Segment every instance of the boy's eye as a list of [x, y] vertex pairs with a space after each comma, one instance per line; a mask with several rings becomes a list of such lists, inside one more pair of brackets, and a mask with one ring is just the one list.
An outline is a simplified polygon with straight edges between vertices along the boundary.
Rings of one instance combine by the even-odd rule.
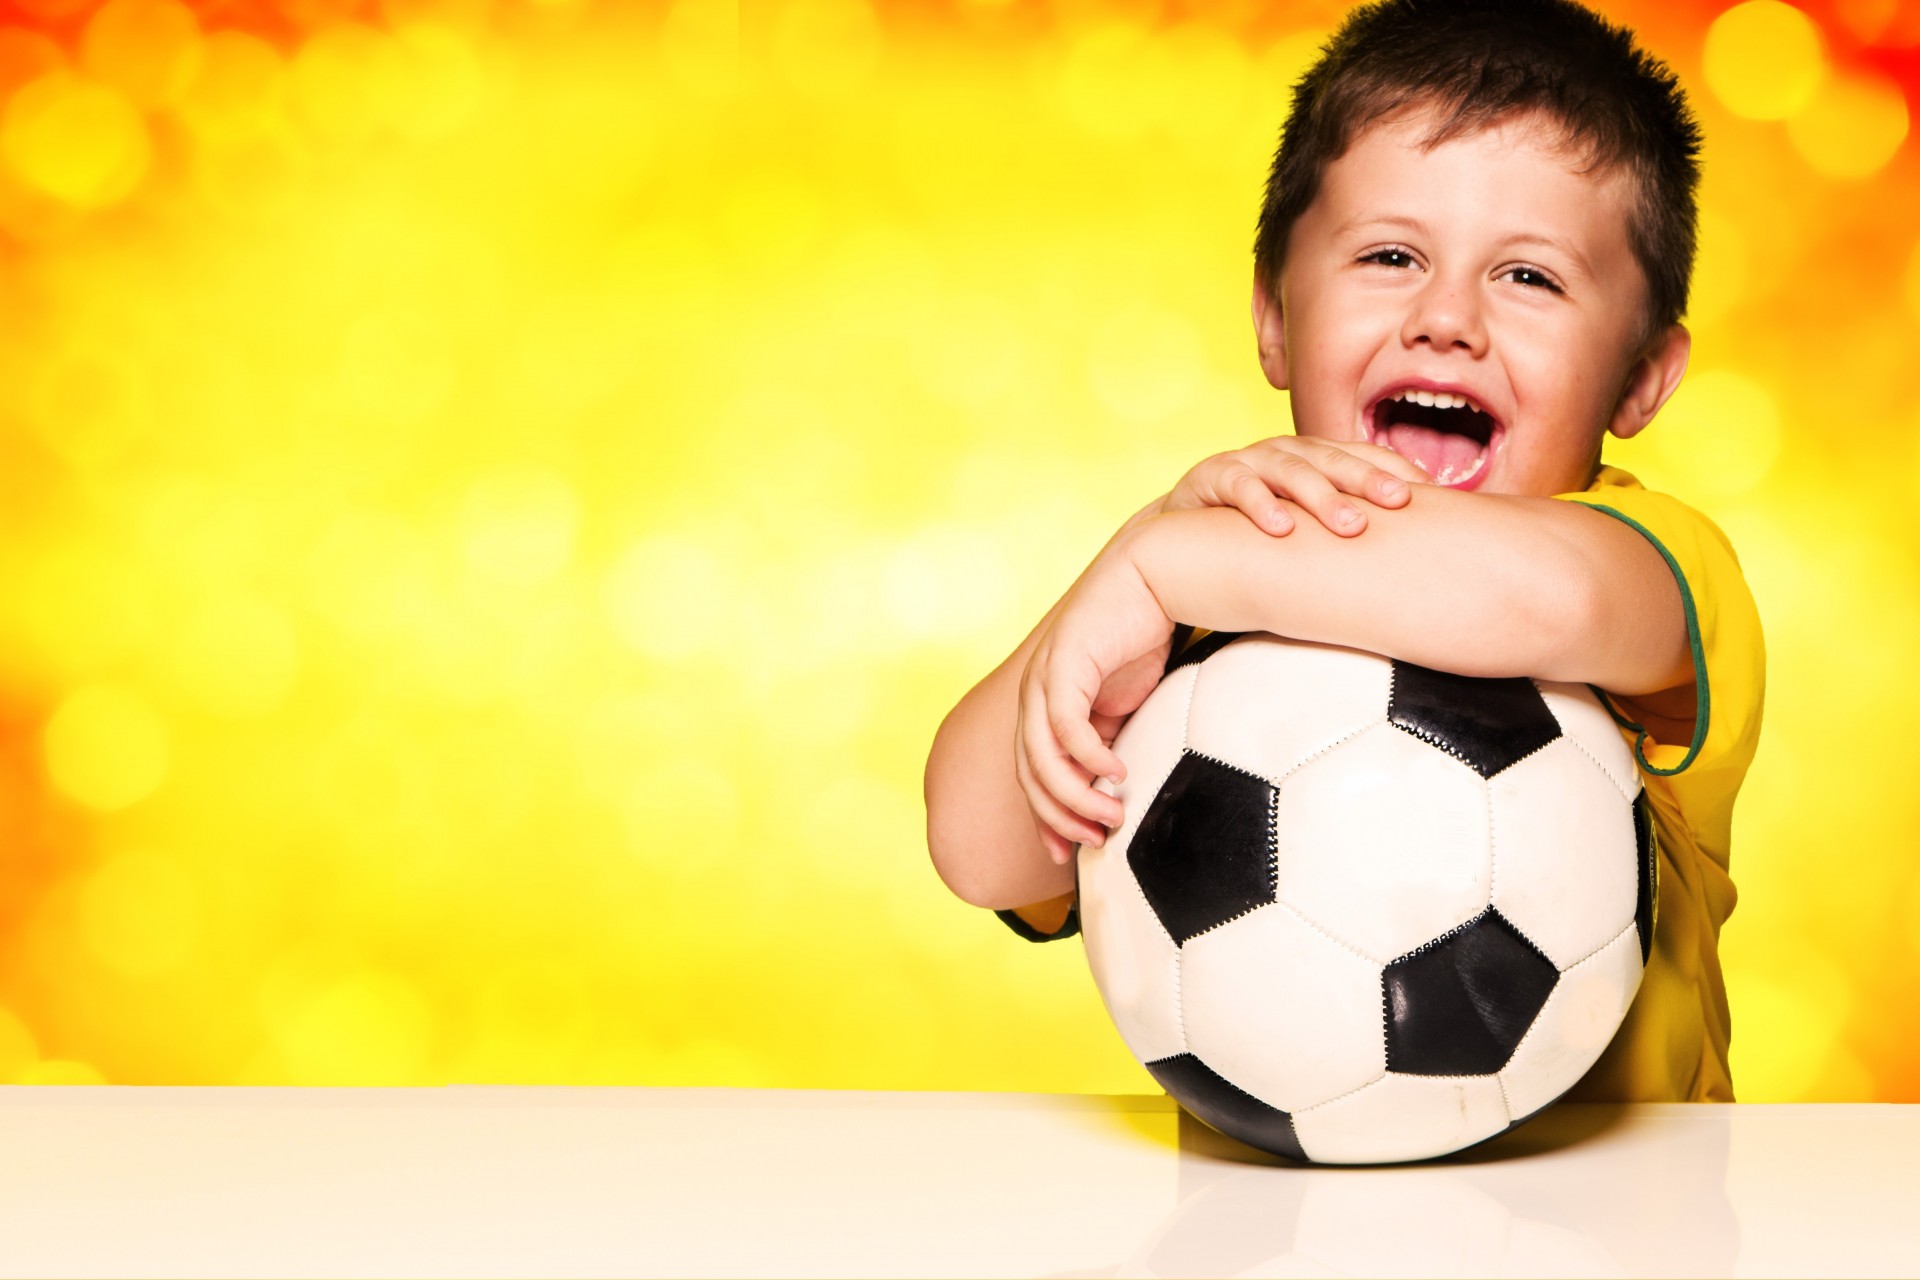
[[1564, 292], [1556, 281], [1538, 269], [1522, 265], [1508, 268], [1503, 274], [1503, 278], [1511, 279], [1522, 285], [1545, 288], [1555, 293]]
[[1416, 265], [1414, 258], [1407, 250], [1397, 247], [1387, 247], [1374, 250], [1362, 255], [1360, 261], [1398, 268], [1410, 267]]

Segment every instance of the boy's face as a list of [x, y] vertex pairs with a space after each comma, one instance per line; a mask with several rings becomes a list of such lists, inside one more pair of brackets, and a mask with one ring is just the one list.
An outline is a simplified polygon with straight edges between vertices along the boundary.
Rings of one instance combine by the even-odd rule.
[[1386, 444], [1452, 488], [1541, 496], [1584, 489], [1606, 430], [1627, 437], [1644, 426], [1677, 383], [1688, 353], [1685, 330], [1675, 325], [1650, 344], [1642, 343], [1647, 287], [1625, 233], [1633, 187], [1626, 173], [1610, 168], [1584, 173], [1540, 122], [1524, 118], [1421, 150], [1428, 119], [1417, 115], [1373, 124], [1325, 171], [1318, 195], [1291, 229], [1277, 305], [1256, 285], [1255, 316], [1263, 366], [1274, 385], [1290, 389], [1296, 430], [1300, 435]]

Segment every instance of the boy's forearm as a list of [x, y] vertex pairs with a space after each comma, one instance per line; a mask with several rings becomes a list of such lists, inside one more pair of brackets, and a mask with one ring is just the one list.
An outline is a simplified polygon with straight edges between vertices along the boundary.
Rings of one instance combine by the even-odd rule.
[[1457, 493], [1419, 485], [1406, 508], [1376, 512], [1364, 535], [1343, 540], [1306, 519], [1285, 539], [1268, 536], [1235, 510], [1216, 508], [1170, 512], [1137, 525], [1122, 545], [1171, 619], [1212, 630], [1258, 630], [1363, 649], [1462, 674], [1587, 681], [1626, 695], [1668, 688], [1692, 678], [1679, 591], [1659, 554], [1636, 533], [1606, 516], [1560, 500]]
[[1019, 680], [1054, 611], [1050, 610], [1019, 647], [1002, 663], [975, 685], [943, 720], [930, 751], [924, 779], [928, 847], [936, 870], [951, 891], [973, 905], [997, 909], [1022, 906], [1055, 897], [1072, 889], [1072, 869], [1055, 865], [1047, 855], [1014, 771], [1014, 734]]
[[[1072, 892], [1072, 869], [1053, 864], [1040, 840], [1031, 811], [1014, 772], [1014, 737], [1019, 681], [1040, 639], [1061, 605], [1057, 601], [1011, 655], [972, 688], [943, 720], [931, 748], [924, 779], [929, 850], [937, 872], [956, 895], [975, 905], [998, 909], [1029, 906]], [[1158, 511], [1162, 498], [1156, 498], [1127, 520], [1108, 545], [1126, 536]]]

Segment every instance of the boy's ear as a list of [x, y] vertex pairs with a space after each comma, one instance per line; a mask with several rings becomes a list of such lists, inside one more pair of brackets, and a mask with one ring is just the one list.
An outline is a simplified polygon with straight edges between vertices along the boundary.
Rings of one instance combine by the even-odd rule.
[[1629, 370], [1623, 391], [1608, 427], [1610, 433], [1621, 439], [1633, 438], [1650, 422], [1676, 389], [1687, 366], [1691, 342], [1690, 333], [1682, 324], [1674, 323], [1654, 337]]
[[1284, 326], [1282, 308], [1265, 281], [1256, 275], [1252, 295], [1252, 313], [1260, 364], [1267, 379], [1274, 388], [1284, 390], [1288, 388], [1288, 377]]

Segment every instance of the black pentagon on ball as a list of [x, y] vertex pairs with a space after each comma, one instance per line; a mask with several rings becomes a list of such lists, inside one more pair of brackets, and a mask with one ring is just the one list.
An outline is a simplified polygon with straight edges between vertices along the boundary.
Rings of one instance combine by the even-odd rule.
[[1657, 889], [1657, 846], [1650, 802], [1644, 787], [1635, 799], [1633, 811], [1636, 840], [1638, 875], [1635, 921], [1641, 949], [1643, 966], [1649, 961], [1655, 918], [1655, 897]]
[[1495, 1073], [1505, 1065], [1556, 984], [1559, 976], [1556, 966], [1495, 909], [1489, 908], [1472, 920], [1415, 951], [1388, 964], [1383, 971], [1388, 1071], [1417, 1075], [1473, 1075]]
[[1214, 1129], [1258, 1149], [1302, 1161], [1307, 1159], [1297, 1137], [1290, 1115], [1257, 1099], [1221, 1077], [1193, 1054], [1186, 1053], [1144, 1064], [1153, 1077], [1180, 1105]]
[[1443, 749], [1489, 778], [1557, 739], [1561, 728], [1533, 682], [1526, 678], [1476, 678], [1441, 672], [1397, 660], [1393, 661], [1388, 717], [1397, 727]]
[[1275, 900], [1274, 788], [1262, 779], [1188, 751], [1175, 765], [1143, 816], [1127, 850], [1128, 863], [1151, 908], [1177, 944]]

